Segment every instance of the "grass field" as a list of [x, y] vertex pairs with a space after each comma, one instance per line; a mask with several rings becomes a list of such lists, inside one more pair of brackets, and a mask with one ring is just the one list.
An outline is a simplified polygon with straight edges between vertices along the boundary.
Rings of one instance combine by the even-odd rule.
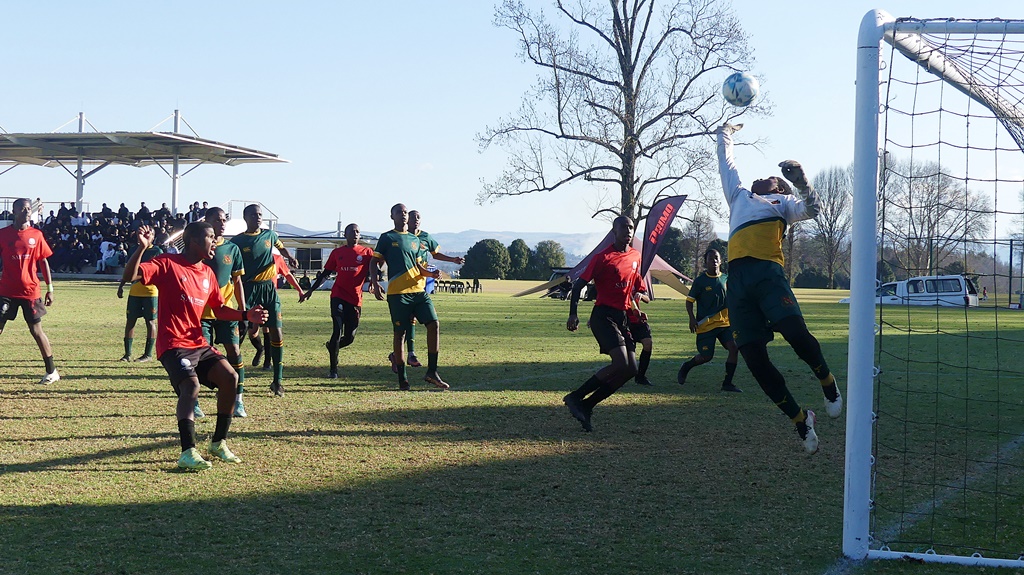
[[[589, 333], [565, 331], [566, 302], [508, 296], [528, 283], [485, 282], [485, 293], [434, 297], [442, 323], [442, 375], [454, 386], [450, 392], [433, 392], [416, 369], [412, 393], [399, 393], [386, 361], [391, 336], [385, 303], [367, 300], [357, 341], [341, 353], [341, 380], [327, 380], [324, 345], [330, 330], [325, 291], [299, 306], [292, 291], [284, 291], [286, 397], [270, 397], [268, 372], [247, 370], [247, 419], [234, 421], [229, 443], [244, 462], [197, 473], [178, 473], [174, 397], [160, 364], [120, 364], [124, 301], [116, 299], [114, 283], [58, 282], [57, 301], [43, 324], [54, 345], [62, 381], [44, 388], [34, 384], [43, 372], [36, 348], [19, 318], [0, 337], [0, 535], [5, 553], [0, 573], [351, 573], [355, 574], [426, 573], [786, 573], [976, 573], [971, 569], [889, 562], [850, 565], [840, 561], [845, 418], [820, 421], [821, 452], [806, 457], [790, 424], [764, 396], [742, 365], [735, 380], [746, 394], [721, 394], [724, 353], [692, 372], [684, 389], [673, 382], [679, 363], [694, 352], [681, 299], [657, 300], [649, 306], [656, 347], [649, 375], [657, 386], [646, 389], [631, 383], [595, 410], [593, 434], [582, 433], [560, 398], [605, 363]], [[845, 378], [847, 306], [833, 303], [846, 293], [803, 291], [797, 295], [834, 371]], [[819, 385], [784, 343], [775, 342], [770, 351], [799, 401], [821, 410]], [[204, 449], [215, 421], [209, 416], [196, 424]], [[201, 401], [208, 414], [214, 411], [213, 394], [205, 389]], [[417, 342], [425, 357], [425, 334]]]

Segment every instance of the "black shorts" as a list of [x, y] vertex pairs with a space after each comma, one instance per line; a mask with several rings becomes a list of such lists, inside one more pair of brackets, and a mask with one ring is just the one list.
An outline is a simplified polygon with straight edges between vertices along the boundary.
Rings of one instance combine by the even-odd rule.
[[631, 336], [634, 342], [641, 342], [645, 339], [652, 338], [652, 333], [649, 322], [643, 321], [641, 322], [630, 322], [628, 325]]
[[18, 310], [22, 309], [22, 315], [28, 325], [33, 325], [41, 322], [42, 318], [46, 313], [46, 307], [41, 297], [33, 300], [18, 298], [0, 297], [0, 322], [5, 323], [16, 318]]
[[215, 389], [216, 385], [210, 381], [208, 375], [211, 368], [220, 361], [227, 361], [216, 349], [209, 346], [204, 346], [197, 348], [173, 348], [166, 351], [160, 356], [159, 360], [169, 375], [172, 387], [177, 395], [181, 384], [184, 380], [196, 377], [201, 384], [211, 389]]
[[346, 323], [354, 323], [358, 325], [361, 315], [361, 306], [357, 306], [343, 299], [330, 297], [331, 315], [332, 318], [337, 318]]
[[635, 343], [629, 329], [625, 311], [601, 305], [595, 305], [591, 314], [589, 324], [592, 332], [599, 345], [601, 354], [607, 354], [616, 347], [625, 347], [629, 353], [635, 352]]

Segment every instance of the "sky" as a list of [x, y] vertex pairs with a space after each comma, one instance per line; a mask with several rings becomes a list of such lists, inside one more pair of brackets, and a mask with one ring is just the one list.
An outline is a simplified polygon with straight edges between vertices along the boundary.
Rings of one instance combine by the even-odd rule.
[[[568, 191], [509, 198], [482, 207], [475, 202], [483, 180], [494, 180], [508, 160], [501, 148], [479, 149], [475, 136], [518, 108], [539, 71], [519, 60], [514, 33], [493, 25], [494, 5], [487, 1], [457, 0], [370, 2], [181, 2], [20, 2], [5, 7], [5, 37], [9, 56], [3, 67], [4, 90], [0, 92], [0, 128], [8, 132], [51, 132], [81, 113], [100, 131], [148, 131], [177, 109], [201, 137], [279, 154], [288, 164], [198, 167], [180, 180], [180, 202], [260, 201], [283, 222], [310, 230], [333, 230], [352, 221], [373, 232], [390, 228], [389, 207], [398, 201], [422, 212], [425, 229], [439, 233], [472, 230], [603, 233], [608, 222], [590, 217], [601, 191], [588, 186]], [[810, 171], [852, 161], [856, 37], [861, 18], [874, 7], [899, 17], [1024, 18], [1024, 5], [1017, 0], [955, 1], [893, 1], [884, 6], [860, 0], [771, 2], [736, 0], [731, 5], [750, 38], [762, 90], [775, 104], [773, 117], [745, 120], [744, 137], [769, 140], [760, 150], [747, 147], [736, 151], [742, 174], [772, 175], [779, 160], [794, 158]], [[94, 211], [103, 203], [158, 206], [170, 200], [170, 178], [157, 167], [135, 168], [113, 166], [88, 178], [84, 197]], [[0, 176], [0, 196], [40, 197], [47, 202], [74, 201], [74, 179], [62, 170], [22, 166]], [[528, 5], [551, 11], [549, 1], [527, 0]], [[168, 119], [157, 130], [171, 130]]]

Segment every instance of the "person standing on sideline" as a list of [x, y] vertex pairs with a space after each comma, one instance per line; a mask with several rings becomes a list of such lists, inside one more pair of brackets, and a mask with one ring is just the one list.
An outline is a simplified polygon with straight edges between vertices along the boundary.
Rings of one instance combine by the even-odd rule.
[[184, 254], [164, 254], [145, 263], [141, 262], [142, 254], [153, 244], [153, 230], [147, 226], [141, 226], [136, 233], [138, 248], [126, 264], [123, 279], [157, 286], [160, 323], [156, 348], [157, 356], [167, 372], [173, 389], [178, 397], [176, 411], [181, 449], [178, 467], [197, 471], [213, 467], [197, 450], [193, 410], [201, 384], [217, 391], [217, 421], [209, 449], [210, 454], [224, 462], [237, 463], [242, 462], [228, 447], [226, 439], [232, 419], [232, 410], [236, 399], [237, 374], [225, 358], [204, 339], [201, 318], [207, 303], [218, 319], [232, 321], [250, 320], [255, 326], [266, 320], [267, 314], [259, 305], [249, 309], [246, 313], [226, 306], [213, 270], [202, 261], [215, 257], [214, 227], [204, 221], [187, 225], [183, 234]]
[[819, 442], [815, 429], [816, 418], [813, 411], [801, 408], [787, 387], [785, 379], [768, 357], [767, 345], [773, 338], [773, 332], [780, 333], [800, 358], [810, 367], [820, 384], [827, 414], [834, 419], [842, 413], [842, 399], [834, 376], [823, 357], [819, 343], [809, 332], [794, 294], [785, 275], [782, 245], [786, 230], [790, 224], [816, 217], [819, 211], [818, 197], [808, 183], [800, 163], [790, 160], [779, 163], [783, 175], [798, 189], [799, 197], [793, 195], [789, 183], [777, 177], [755, 180], [749, 190], [743, 186], [733, 156], [732, 134], [741, 127], [724, 124], [716, 130], [719, 168], [724, 194], [730, 210], [729, 267], [727, 301], [734, 341], [752, 374], [764, 392], [794, 424], [805, 450], [810, 454], [817, 453]]
[[[135, 361], [140, 362], [152, 361], [156, 337], [157, 301], [158, 292], [155, 286], [135, 282], [130, 287], [126, 310], [126, 321], [124, 333], [124, 354], [119, 361], [124, 362], [131, 362], [135, 326], [140, 318], [144, 321], [146, 328], [146, 340], [144, 353]], [[162, 249], [155, 244], [149, 246], [141, 256], [141, 262], [145, 263], [163, 253]], [[117, 297], [121, 300], [124, 296], [124, 286], [126, 281], [122, 279], [117, 290]]]
[[[269, 313], [269, 318], [265, 324], [269, 331], [271, 345], [268, 351], [273, 367], [273, 378], [270, 388], [274, 395], [280, 397], [284, 395], [283, 376], [283, 338], [280, 301], [276, 289], [277, 268], [273, 258], [273, 248], [277, 248], [290, 265], [297, 267], [297, 263], [285, 247], [274, 231], [261, 229], [262, 221], [262, 210], [259, 204], [250, 204], [243, 209], [243, 216], [247, 226], [246, 232], [235, 236], [230, 240], [241, 249], [244, 270], [243, 281], [246, 304], [249, 308], [259, 305]], [[299, 290], [300, 298], [303, 291]]]
[[346, 245], [336, 248], [332, 250], [321, 272], [310, 287], [300, 298], [300, 303], [309, 299], [331, 274], [336, 274], [330, 297], [330, 312], [332, 323], [332, 335], [325, 345], [329, 354], [329, 379], [338, 378], [338, 356], [339, 350], [353, 343], [361, 316], [362, 288], [369, 274], [373, 257], [373, 250], [366, 246], [359, 245], [360, 231], [357, 224], [351, 223], [344, 230]]
[[578, 302], [582, 289], [593, 279], [597, 290], [597, 298], [588, 323], [602, 353], [610, 356], [611, 364], [603, 368], [563, 399], [571, 415], [581, 423], [586, 432], [592, 431], [591, 417], [594, 406], [610, 396], [638, 372], [634, 341], [629, 330], [627, 312], [634, 304], [633, 293], [645, 291], [644, 281], [639, 272], [641, 254], [631, 246], [634, 227], [629, 217], [619, 216], [612, 222], [613, 244], [595, 255], [573, 285], [568, 319], [566, 324], [567, 330], [575, 332], [579, 329]]
[[[696, 342], [697, 354], [681, 366], [677, 376], [678, 383], [684, 386], [688, 373], [692, 368], [710, 361], [715, 356], [716, 340], [729, 352], [724, 366], [726, 374], [721, 387], [722, 391], [733, 392], [743, 392], [732, 383], [738, 361], [738, 350], [731, 335], [726, 293], [727, 275], [720, 271], [721, 255], [716, 249], [708, 248], [704, 255], [705, 270], [692, 283], [686, 301], [690, 332], [697, 335]], [[694, 309], [696, 303], [696, 316]]]
[[[0, 334], [2, 334], [7, 322], [15, 319], [19, 309], [42, 356], [46, 373], [38, 383], [44, 385], [59, 381], [60, 377], [54, 363], [51, 345], [41, 326], [42, 318], [54, 300], [53, 280], [47, 258], [53, 253], [41, 231], [31, 226], [30, 221], [32, 213], [31, 202], [28, 198], [18, 198], [12, 205], [13, 225], [0, 229]], [[40, 297], [38, 274], [40, 270], [48, 289], [44, 297]]]
[[[428, 329], [428, 368], [424, 380], [442, 390], [451, 387], [438, 374], [439, 346], [439, 322], [430, 297], [424, 290], [425, 281], [420, 261], [421, 239], [407, 232], [408, 212], [404, 204], [395, 204], [391, 210], [394, 229], [381, 235], [374, 253], [373, 266], [370, 275], [371, 288], [379, 301], [384, 299], [377, 276], [385, 262], [388, 268], [387, 300], [394, 329], [392, 367], [398, 373], [399, 389], [407, 392], [410, 388], [404, 354], [404, 339], [411, 319], [415, 318]], [[438, 250], [436, 244], [427, 249]]]
[[[213, 270], [222, 298], [226, 304], [234, 299], [238, 309], [244, 314], [246, 309], [241, 278], [244, 273], [241, 253], [237, 245], [224, 240], [223, 236], [227, 220], [226, 214], [221, 207], [209, 208], [205, 215], [205, 222], [211, 225], [214, 235], [214, 257], [204, 261]], [[247, 331], [244, 320], [240, 322], [217, 319], [209, 305], [203, 310], [202, 321], [202, 328], [205, 339], [212, 347], [223, 343], [227, 360], [237, 374], [237, 388], [233, 411], [233, 417], [247, 417], [243, 400], [245, 373], [239, 345], [239, 323], [243, 332]], [[196, 417], [202, 417], [197, 400]]]
[[650, 299], [646, 293], [636, 291], [633, 295], [634, 304], [627, 312], [628, 327], [633, 341], [641, 344], [642, 348], [638, 361], [638, 369], [634, 379], [637, 384], [647, 386], [653, 386], [653, 384], [646, 376], [653, 350], [653, 337], [646, 313], [639, 310], [639, 302], [649, 303]]

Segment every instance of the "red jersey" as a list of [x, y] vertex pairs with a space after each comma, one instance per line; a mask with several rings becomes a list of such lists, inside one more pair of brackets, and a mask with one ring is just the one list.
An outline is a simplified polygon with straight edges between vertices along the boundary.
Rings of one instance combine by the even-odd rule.
[[214, 309], [219, 308], [224, 302], [213, 270], [202, 261], [192, 264], [181, 254], [163, 254], [140, 265], [141, 283], [158, 287], [158, 330], [156, 344], [157, 358], [169, 349], [179, 348], [192, 349], [208, 346], [202, 332], [201, 319], [207, 302]]
[[358, 244], [351, 247], [346, 245], [333, 249], [324, 265], [324, 270], [337, 273], [331, 292], [331, 298], [339, 298], [356, 306], [361, 306], [362, 296], [362, 287], [368, 275], [371, 260], [373, 256], [373, 249]]
[[275, 265], [277, 275], [282, 277], [286, 277], [290, 273], [290, 269], [286, 261], [283, 256], [278, 253], [274, 253], [273, 258]]
[[597, 291], [596, 305], [602, 305], [624, 311], [630, 309], [632, 293], [645, 290], [644, 282], [639, 273], [640, 263], [640, 252], [628, 246], [625, 252], [617, 251], [613, 244], [604, 250], [594, 255], [579, 278], [587, 281], [594, 280]]
[[13, 225], [0, 229], [0, 261], [2, 261], [2, 275], [0, 275], [0, 296], [20, 299], [35, 300], [40, 298], [38, 274], [38, 262], [52, 256], [52, 251], [41, 231], [31, 227], [20, 230]]

